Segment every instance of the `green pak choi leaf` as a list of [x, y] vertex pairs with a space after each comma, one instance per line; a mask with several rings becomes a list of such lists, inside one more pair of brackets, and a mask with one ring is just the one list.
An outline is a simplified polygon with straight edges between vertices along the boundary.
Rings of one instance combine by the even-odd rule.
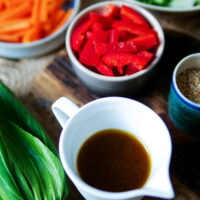
[[13, 122], [26, 131], [30, 133], [34, 136], [40, 139], [54, 154], [58, 156], [58, 153], [56, 148], [44, 130], [40, 125], [38, 122], [32, 115], [25, 107], [22, 103], [5, 85], [0, 81], [0, 119], [6, 119]]
[[48, 147], [43, 144], [40, 140], [22, 129], [11, 122], [6, 120], [0, 120], [0, 199], [7, 200], [64, 200], [68, 192], [66, 185], [66, 178], [59, 159], [51, 151]]

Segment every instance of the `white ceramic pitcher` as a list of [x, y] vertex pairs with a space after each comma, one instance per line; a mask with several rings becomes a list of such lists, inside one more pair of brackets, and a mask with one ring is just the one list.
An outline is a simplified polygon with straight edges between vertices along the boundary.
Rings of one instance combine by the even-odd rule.
[[[117, 97], [109, 97], [98, 99], [87, 104], [80, 108], [68, 99], [64, 97], [62, 97], [53, 104], [52, 109], [56, 117], [63, 128], [60, 138], [59, 145], [59, 153], [61, 161], [65, 171], [82, 195], [88, 200], [125, 200], [140, 199], [144, 196], [150, 196], [170, 199], [174, 197], [174, 193], [169, 175], [169, 167], [172, 150], [171, 138], [167, 128], [159, 116], [148, 107], [136, 101], [127, 98]], [[76, 161], [78, 152], [81, 146], [90, 136], [99, 131], [106, 129], [120, 129], [133, 134], [142, 142], [150, 154], [151, 160], [151, 170], [150, 175], [146, 183], [142, 188], [123, 192], [109, 192], [100, 190], [93, 187], [84, 182], [78, 175]]]

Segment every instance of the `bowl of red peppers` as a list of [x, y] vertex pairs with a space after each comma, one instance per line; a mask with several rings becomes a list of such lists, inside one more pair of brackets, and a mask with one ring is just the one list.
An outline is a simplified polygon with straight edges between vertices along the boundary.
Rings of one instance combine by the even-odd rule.
[[104, 96], [133, 94], [142, 88], [152, 75], [163, 53], [165, 44], [164, 34], [162, 28], [156, 18], [148, 11], [135, 5], [118, 1], [106, 1], [89, 6], [78, 14], [71, 23], [66, 34], [66, 47], [73, 68], [76, 74], [84, 85], [90, 90], [95, 93]]

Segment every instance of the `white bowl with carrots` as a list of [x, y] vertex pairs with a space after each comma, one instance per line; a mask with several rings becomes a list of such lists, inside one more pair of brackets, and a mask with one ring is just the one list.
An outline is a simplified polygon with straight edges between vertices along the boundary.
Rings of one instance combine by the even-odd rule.
[[73, 68], [76, 74], [87, 88], [97, 94], [105, 96], [114, 95], [121, 95], [134, 94], [143, 87], [153, 74], [163, 54], [165, 44], [165, 40], [163, 30], [157, 19], [152, 14], [146, 10], [133, 4], [122, 1], [116, 1], [106, 1], [92, 5], [81, 11], [71, 22], [66, 35], [66, 48]]
[[65, 32], [68, 25], [72, 19], [77, 13], [80, 7], [80, 0], [15, 0], [1, 0], [0, 3], [0, 56], [11, 58], [19, 58], [28, 57], [39, 56], [54, 50], [63, 44], [65, 39]]

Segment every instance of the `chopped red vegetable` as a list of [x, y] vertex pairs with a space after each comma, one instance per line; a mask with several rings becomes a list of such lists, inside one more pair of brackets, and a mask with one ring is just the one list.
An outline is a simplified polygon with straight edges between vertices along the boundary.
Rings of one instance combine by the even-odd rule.
[[95, 49], [97, 54], [101, 56], [102, 55], [104, 55], [117, 52], [122, 52], [133, 53], [137, 53], [137, 48], [134, 43], [135, 42], [131, 42], [127, 41], [129, 42], [122, 42], [116, 43], [118, 42], [113, 43], [99, 42], [95, 43]]
[[138, 69], [138, 71], [142, 70], [151, 59], [152, 59], [153, 55], [153, 54], [146, 51], [145, 52], [141, 52], [136, 55], [137, 54], [125, 53], [121, 53], [123, 52], [118, 53], [114, 53], [108, 54], [102, 57], [102, 60], [107, 66], [112, 67], [117, 67], [117, 68], [121, 75], [122, 73], [123, 75], [123, 67], [126, 65], [134, 65], [134, 67]]
[[112, 69], [113, 68], [111, 68], [106, 65], [100, 60], [96, 65], [96, 69], [102, 74], [106, 76], [114, 76]]
[[84, 40], [85, 36], [85, 34], [89, 29], [92, 25], [92, 21], [90, 20], [86, 20], [88, 21], [84, 21], [74, 32], [72, 36], [72, 48], [76, 51], [78, 51], [80, 47]]
[[87, 41], [79, 55], [79, 61], [84, 64], [88, 66], [96, 66], [96, 65], [98, 62], [100, 58], [101, 57], [97, 54], [96, 54], [94, 45], [92, 40], [88, 40], [90, 41]]
[[120, 41], [119, 40], [119, 31], [115, 29], [112, 29], [108, 31], [109, 33], [109, 38], [108, 42], [112, 43]]
[[94, 23], [99, 23], [102, 27], [106, 29], [109, 28], [112, 23], [114, 19], [110, 17], [106, 17], [102, 15], [92, 12], [91, 11], [89, 17], [93, 24]]
[[134, 38], [127, 40], [134, 43], [139, 49], [140, 50], [149, 50], [156, 46], [157, 44], [157, 36], [156, 38], [155, 34], [151, 34], [143, 36], [135, 37]]
[[91, 33], [91, 38], [90, 39], [94, 41], [105, 42], [106, 42], [108, 37], [108, 33], [105, 31], [101, 29], [95, 29], [97, 30], [93, 30]]
[[115, 5], [114, 5], [110, 3], [105, 7], [105, 9], [103, 11], [102, 15], [106, 17], [119, 17], [120, 9], [120, 8]]
[[139, 57], [141, 58], [137, 60], [137, 63], [135, 62], [132, 63], [128, 65], [128, 66], [127, 70], [126, 75], [130, 75], [139, 71], [143, 70], [146, 65], [152, 60], [153, 56], [153, 54], [146, 51], [143, 51], [137, 54], [139, 56], [138, 59]]
[[125, 20], [127, 20], [127, 19], [132, 21], [133, 23], [141, 25], [148, 28], [149, 26], [148, 22], [147, 22], [143, 16], [136, 11], [124, 5], [122, 5], [120, 12], [121, 18]]
[[73, 32], [71, 44], [72, 44], [72, 48], [77, 55], [80, 62], [91, 70], [95, 68], [94, 71], [106, 76], [119, 76], [130, 75], [142, 70], [147, 67], [152, 60], [159, 42], [157, 34], [150, 26], [145, 18], [135, 10], [124, 5], [120, 8], [117, 6], [109, 3], [101, 13], [90, 12], [88, 18]]
[[117, 29], [118, 30], [122, 31], [126, 31], [134, 35], [139, 36], [149, 34], [155, 34], [155, 31], [153, 29], [149, 28], [147, 28], [141, 25], [135, 24], [132, 22], [128, 20], [121, 20], [113, 22], [112, 27]]

